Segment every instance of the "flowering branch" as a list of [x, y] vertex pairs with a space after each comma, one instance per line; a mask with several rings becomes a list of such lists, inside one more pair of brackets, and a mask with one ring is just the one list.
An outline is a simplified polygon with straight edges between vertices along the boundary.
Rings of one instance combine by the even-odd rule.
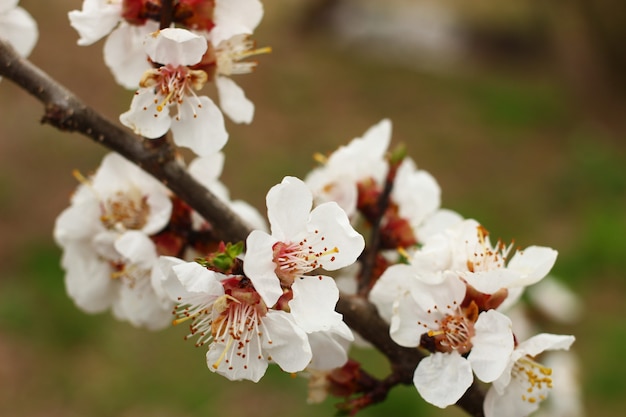
[[[117, 83], [135, 91], [129, 109], [118, 118], [134, 135], [110, 122], [26, 59], [38, 36], [36, 22], [13, 1], [0, 4], [0, 52], [0, 72], [44, 103], [43, 122], [67, 131], [77, 131], [115, 151], [106, 155], [97, 171], [87, 177], [75, 172], [79, 184], [68, 206], [55, 220], [54, 239], [63, 249], [62, 261], [67, 292], [79, 308], [91, 314], [109, 310], [119, 319], [152, 330], [185, 323], [197, 347], [205, 345], [208, 369], [231, 380], [260, 381], [271, 363], [288, 373], [308, 372], [310, 401], [317, 402], [329, 394], [346, 399], [337, 408], [353, 415], [367, 406], [384, 401], [392, 387], [413, 384], [423, 400], [442, 409], [455, 404], [474, 417], [522, 417], [534, 412], [552, 389], [552, 370], [534, 360], [544, 350], [568, 350], [575, 337], [543, 333], [523, 340], [521, 331], [514, 332], [512, 308], [526, 288], [547, 276], [558, 255], [552, 248], [536, 246], [516, 250], [500, 241], [492, 246], [487, 229], [477, 221], [441, 207], [441, 190], [434, 177], [418, 167], [402, 148], [390, 153], [392, 122], [386, 118], [328, 156], [316, 155], [320, 164], [303, 179], [287, 176], [266, 194], [267, 219], [245, 201], [230, 199], [227, 187], [218, 180], [225, 160], [222, 149], [229, 139], [224, 116], [236, 123], [251, 123], [256, 108], [232, 76], [253, 72], [258, 63], [249, 58], [272, 51], [269, 47], [258, 48], [251, 36], [265, 13], [261, 0], [150, 0], [118, 1], [84, 0], [82, 9], [68, 12], [70, 23], [79, 33], [78, 45], [88, 45], [106, 37], [103, 56]], [[391, 372], [384, 378], [375, 378], [347, 355], [354, 339], [354, 330], [389, 360]], [[176, 148], [187, 147], [198, 156], [187, 165]], [[199, 92], [210, 82], [216, 87], [219, 102]], [[369, 231], [368, 247], [362, 233]]]
[[[115, 125], [81, 101], [73, 94], [25, 58], [20, 57], [9, 44], [0, 39], [0, 74], [10, 79], [44, 104], [45, 112], [42, 121], [64, 131], [76, 131], [117, 152], [135, 163], [158, 179], [215, 226], [214, 234], [220, 239], [226, 241], [243, 241], [249, 234], [252, 228], [246, 224], [213, 194], [192, 178], [181, 164], [177, 162], [173, 146], [165, 139], [156, 141], [145, 139]], [[350, 296], [342, 295], [335, 309], [342, 314], [346, 323], [385, 355], [391, 363], [392, 373], [384, 379], [372, 384], [372, 388], [353, 403], [356, 410], [383, 400], [390, 389], [399, 384], [411, 385], [414, 371], [417, 365], [425, 356], [420, 350], [398, 346], [389, 335], [389, 326], [379, 315], [374, 305], [361, 296]], [[474, 384], [458, 402], [459, 406], [473, 416], [483, 416], [482, 406], [485, 394], [480, 385]], [[387, 199], [387, 191], [382, 199]]]
[[[388, 324], [382, 319], [373, 305], [364, 298], [356, 296], [348, 296], [343, 293], [337, 304], [337, 311], [343, 314], [346, 324], [375, 346], [379, 351], [387, 357], [391, 364], [392, 373], [383, 380], [378, 383], [372, 391], [364, 396], [371, 394], [370, 401], [367, 405], [382, 401], [390, 389], [399, 384], [413, 385], [413, 373], [419, 362], [426, 356], [420, 349], [406, 348], [398, 345], [390, 337]], [[456, 404], [470, 415], [476, 417], [484, 417], [482, 405], [485, 395], [483, 388], [475, 382]]]
[[79, 132], [108, 148], [114, 150], [135, 163], [158, 179], [203, 216], [212, 220], [218, 238], [225, 241], [244, 241], [251, 229], [222, 202], [213, 194], [191, 177], [182, 165], [177, 162], [174, 148], [166, 140], [154, 142], [132, 134], [128, 130], [120, 128], [96, 112], [81, 101], [72, 93], [28, 60], [19, 56], [11, 46], [0, 39], [0, 75], [9, 78], [44, 104], [45, 112], [42, 121], [64, 131], [74, 131]]

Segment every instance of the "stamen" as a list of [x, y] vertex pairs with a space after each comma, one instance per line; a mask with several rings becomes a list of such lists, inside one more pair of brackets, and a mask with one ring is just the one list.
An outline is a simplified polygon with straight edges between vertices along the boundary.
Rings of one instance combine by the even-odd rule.
[[164, 107], [169, 103], [171, 98], [175, 93], [175, 91], [174, 90], [170, 90], [166, 96], [165, 96], [161, 102], [161, 103], [156, 106], [156, 110], [159, 112], [163, 111]]
[[238, 59], [243, 59], [248, 57], [257, 55], [270, 53], [272, 52], [272, 48], [268, 46], [268, 47], [259, 48], [255, 49], [250, 49], [245, 51], [238, 54]]
[[213, 369], [218, 369], [218, 368], [225, 356], [232, 346], [234, 338], [230, 337], [232, 338], [228, 338], [228, 340], [227, 344], [217, 360], [212, 365]]
[[322, 165], [323, 165], [327, 164], [328, 160], [328, 158], [324, 155], [318, 152], [316, 152], [315, 154], [314, 152], [313, 158], [314, 160]]
[[552, 388], [553, 382], [551, 377], [552, 373], [552, 369], [543, 365], [538, 363], [528, 356], [521, 358], [515, 363], [512, 374], [525, 388], [525, 394], [522, 395], [522, 400], [532, 403], [544, 400], [547, 396], [548, 390]]
[[82, 175], [82, 174], [79, 170], [75, 169], [72, 172], [72, 174], [76, 180], [82, 184], [89, 186], [91, 185], [91, 181]]

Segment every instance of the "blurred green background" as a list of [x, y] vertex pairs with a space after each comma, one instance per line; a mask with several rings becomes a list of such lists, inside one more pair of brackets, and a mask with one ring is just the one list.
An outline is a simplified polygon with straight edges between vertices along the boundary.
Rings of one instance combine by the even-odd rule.
[[[234, 198], [242, 198], [263, 209], [265, 192], [285, 175], [304, 176], [313, 165], [313, 152], [331, 152], [386, 116], [392, 119], [394, 144], [405, 143], [417, 164], [437, 177], [443, 191], [443, 205], [482, 222], [495, 238], [514, 239], [522, 247], [535, 244], [555, 247], [560, 255], [553, 272], [580, 296], [586, 308], [580, 322], [570, 326], [546, 324], [544, 330], [577, 335], [574, 350], [582, 362], [581, 382], [587, 410], [598, 416], [622, 416], [626, 403], [626, 367], [623, 355], [626, 338], [626, 119], [623, 41], [626, 16], [625, 7], [606, 1], [541, 2], [528, 0], [509, 5], [487, 0], [481, 2], [285, 0], [265, 3], [266, 16], [255, 36], [260, 46], [271, 45], [274, 53], [259, 58], [260, 66], [254, 74], [236, 78], [257, 106], [254, 122], [248, 126], [227, 125], [231, 135], [223, 178]], [[76, 309], [65, 294], [58, 250], [51, 237], [55, 217], [65, 208], [76, 183], [70, 172], [75, 167], [86, 174], [95, 168], [106, 151], [82, 137], [39, 125], [42, 105], [6, 80], [0, 82], [0, 416], [258, 416], [331, 416], [334, 399], [320, 405], [305, 405], [306, 381], [272, 369], [260, 384], [230, 383], [206, 370], [203, 351], [182, 340], [184, 329], [171, 329], [155, 334], [117, 322], [107, 314], [89, 316]], [[20, 1], [39, 23], [40, 40], [30, 58], [90, 104], [113, 120], [128, 107], [132, 94], [116, 87], [102, 60], [102, 42], [88, 48], [76, 46], [77, 36], [67, 23], [66, 12], [81, 7], [79, 0]], [[440, 411], [421, 403], [412, 386], [395, 389], [387, 402], [364, 411], [363, 416], [395, 415], [460, 416], [458, 409]], [[355, 354], [375, 372], [384, 373], [386, 363], [374, 353], [361, 351]]]

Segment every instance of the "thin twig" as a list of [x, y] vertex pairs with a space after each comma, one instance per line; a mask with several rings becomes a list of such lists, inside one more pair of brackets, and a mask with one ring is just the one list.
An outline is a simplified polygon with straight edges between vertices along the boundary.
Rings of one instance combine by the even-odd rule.
[[367, 247], [361, 258], [362, 269], [359, 277], [358, 286], [358, 294], [367, 297], [373, 284], [373, 278], [376, 261], [380, 249], [381, 235], [381, 223], [389, 206], [391, 194], [395, 180], [396, 173], [400, 163], [390, 163], [389, 170], [386, 177], [384, 187], [377, 201], [375, 217], [372, 221], [370, 236]]
[[173, 21], [173, 17], [174, 9], [173, 0], [161, 0], [160, 19], [160, 29], [164, 29], [170, 27]]

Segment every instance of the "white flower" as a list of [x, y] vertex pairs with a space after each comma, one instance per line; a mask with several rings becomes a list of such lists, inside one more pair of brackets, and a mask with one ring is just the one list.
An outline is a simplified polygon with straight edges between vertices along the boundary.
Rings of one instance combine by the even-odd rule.
[[536, 283], [546, 276], [556, 261], [557, 251], [547, 247], [531, 246], [523, 250], [517, 250], [512, 258], [508, 259], [514, 244], [506, 245], [499, 240], [495, 245], [491, 244], [488, 231], [475, 220], [468, 219], [445, 232], [449, 238], [452, 249], [452, 266], [449, 268], [455, 271], [470, 285], [480, 292], [487, 294], [492, 294], [501, 289], [519, 289]]
[[255, 48], [255, 42], [250, 39], [248, 35], [244, 34], [240, 34], [234, 36], [215, 45], [216, 65], [216, 72], [215, 81], [219, 97], [220, 105], [224, 113], [236, 123], [251, 123], [254, 113], [254, 105], [245, 95], [243, 91], [230, 77], [231, 75], [251, 73], [256, 67], [258, 62], [252, 61], [241, 61], [255, 55], [271, 52], [271, 48]]
[[394, 304], [390, 328], [390, 334], [393, 340], [401, 346], [410, 347], [420, 346], [423, 337], [427, 336], [434, 353], [420, 361], [414, 373], [414, 383], [418, 391], [427, 402], [442, 408], [455, 403], [473, 382], [472, 370], [481, 381], [490, 382], [498, 378], [505, 369], [512, 351], [514, 342], [510, 319], [493, 309], [479, 314], [475, 305], [463, 306], [467, 286], [453, 274], [448, 274], [440, 283], [428, 283], [407, 275], [404, 279], [409, 281], [407, 291]]
[[272, 235], [256, 229], [248, 236], [244, 261], [244, 270], [267, 305], [272, 307], [282, 295], [291, 291], [293, 297], [288, 305], [296, 323], [308, 334], [314, 351], [313, 368], [326, 369], [343, 365], [347, 359], [346, 350], [347, 344], [354, 338], [335, 307], [340, 295], [335, 282], [331, 277], [320, 275], [307, 275], [319, 268], [330, 271], [339, 269], [354, 263], [364, 247], [364, 238], [352, 228], [344, 211], [335, 202], [325, 203], [312, 210], [312, 195], [305, 183], [295, 177], [285, 177], [282, 182], [271, 189], [267, 196], [268, 214]]
[[450, 275], [451, 259], [452, 259], [450, 241], [441, 234], [437, 234], [429, 239], [422, 247], [416, 250], [412, 254], [406, 253], [408, 264], [397, 264], [389, 266], [377, 280], [369, 294], [370, 299], [376, 306], [379, 313], [387, 322], [391, 322], [394, 303], [408, 292], [414, 279], [427, 284], [440, 284]]
[[[188, 66], [198, 63], [207, 49], [206, 39], [183, 29], [164, 29], [147, 37], [145, 41], [145, 49], [152, 61], [164, 66], [146, 71], [140, 83], [141, 87], [135, 94], [129, 110], [120, 116], [120, 121], [126, 126], [133, 129], [137, 134], [150, 138], [159, 138], [171, 128], [174, 141], [177, 145], [190, 148], [198, 155], [210, 155], [220, 150], [225, 144], [228, 138], [222, 114], [215, 104], [206, 96], [197, 96], [194, 90], [202, 89], [208, 78], [206, 72], [199, 70], [192, 70]], [[176, 107], [176, 116], [170, 117], [170, 107]]]
[[461, 222], [461, 216], [453, 211], [440, 209], [441, 199], [441, 189], [432, 175], [426, 171], [417, 169], [414, 160], [405, 157], [397, 171], [391, 195], [392, 200], [398, 207], [398, 213], [400, 217], [407, 219], [413, 231], [415, 238], [420, 242], [424, 242], [430, 237]]
[[311, 360], [312, 354], [306, 333], [298, 327], [290, 314], [284, 311], [268, 309], [248, 279], [240, 276], [227, 276], [207, 269], [194, 262], [184, 262], [175, 258], [162, 257], [160, 262], [164, 275], [163, 288], [178, 305], [176, 324], [191, 320], [189, 337], [197, 336], [197, 347], [208, 343], [207, 364], [210, 370], [233, 380], [247, 379], [256, 382], [263, 376], [270, 361], [276, 362], [285, 372], [297, 372], [303, 370]]
[[369, 179], [375, 180], [378, 184], [382, 184], [388, 169], [388, 165], [385, 159], [385, 155], [391, 139], [391, 123], [388, 119], [384, 119], [369, 129], [362, 137], [353, 139], [347, 146], [342, 146], [323, 161], [324, 165], [311, 171], [305, 180], [307, 184], [313, 192], [316, 202], [322, 202], [335, 201], [351, 217], [356, 211], [358, 194], [357, 183]]
[[124, 9], [122, 0], [84, 0], [82, 10], [73, 10], [68, 13], [71, 26], [79, 33], [78, 45], [90, 45], [108, 35], [104, 48], [104, 58], [105, 62], [112, 72], [117, 83], [128, 89], [136, 89], [143, 73], [150, 68], [143, 46], [144, 37], [158, 29], [158, 22], [147, 20], [140, 13], [141, 8], [132, 9], [123, 16]]
[[486, 396], [484, 404], [485, 417], [521, 417], [526, 416], [537, 410], [541, 401], [546, 399], [553, 384], [551, 369], [536, 362], [533, 358], [546, 350], [568, 350], [574, 340], [573, 336], [546, 334], [539, 334], [519, 344], [511, 354], [505, 372], [497, 379], [493, 383]]
[[580, 383], [580, 362], [578, 357], [571, 352], [559, 351], [553, 351], [547, 353], [542, 360], [549, 367], [553, 370], [552, 378], [553, 384], [552, 393], [542, 410], [537, 413], [537, 417], [584, 417], [585, 413]]
[[304, 278], [309, 273], [319, 268], [331, 271], [353, 264], [364, 247], [364, 238], [352, 228], [344, 211], [335, 202], [325, 203], [312, 210], [312, 195], [305, 183], [294, 177], [285, 177], [281, 183], [273, 187], [266, 196], [271, 234], [256, 230], [249, 235], [247, 241], [247, 250], [244, 260], [244, 269], [268, 305], [273, 305], [283, 293], [282, 287], [289, 288], [293, 287], [296, 292], [299, 285], [310, 285], [312, 281], [329, 290], [337, 291], [333, 280], [329, 277], [319, 276]]
[[62, 265], [66, 271], [65, 282], [69, 295], [80, 308], [91, 313], [101, 312], [111, 307], [117, 319], [130, 321], [133, 325], [154, 329], [161, 328], [167, 324], [171, 303], [158, 295], [156, 290], [151, 284], [151, 271], [157, 259], [156, 246], [149, 237], [164, 228], [169, 221], [172, 205], [166, 188], [156, 180], [120, 156], [112, 153], [106, 156], [96, 174], [89, 179], [81, 178], [82, 182], [72, 199], [70, 207], [63, 211], [56, 221], [54, 235], [57, 242], [64, 249]]
[[17, 6], [19, 0], [0, 0], [0, 38], [7, 40], [12, 47], [22, 56], [28, 56], [34, 47], [38, 38], [38, 29], [35, 21], [30, 14], [21, 7]]

